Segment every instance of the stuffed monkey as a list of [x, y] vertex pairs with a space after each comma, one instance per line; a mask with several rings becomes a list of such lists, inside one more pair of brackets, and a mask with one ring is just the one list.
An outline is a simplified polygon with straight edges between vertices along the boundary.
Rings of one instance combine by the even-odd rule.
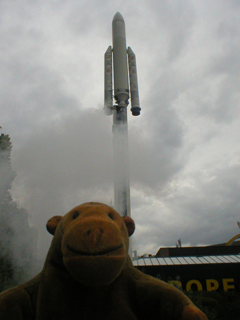
[[34, 278], [26, 283], [8, 290], [0, 294], [0, 320], [7, 320], [112, 320], [155, 320], [159, 319], [184, 320], [207, 320], [206, 316], [179, 290], [168, 284], [143, 273], [135, 269], [128, 254], [129, 237], [133, 234], [135, 227], [133, 220], [129, 217], [121, 217], [113, 208], [101, 203], [89, 202], [76, 207], [64, 216], [56, 216], [47, 221], [47, 230], [54, 236], [42, 271]]

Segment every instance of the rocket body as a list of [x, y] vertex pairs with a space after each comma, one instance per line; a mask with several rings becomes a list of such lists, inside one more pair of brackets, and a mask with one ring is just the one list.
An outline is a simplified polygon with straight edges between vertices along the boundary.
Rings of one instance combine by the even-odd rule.
[[[139, 115], [141, 109], [139, 105], [138, 85], [137, 78], [136, 59], [135, 55], [130, 47], [126, 48], [126, 40], [125, 23], [121, 14], [117, 12], [114, 17], [112, 23], [112, 38], [113, 48], [109, 46], [105, 54], [105, 97], [104, 110], [107, 115], [113, 114], [113, 110], [117, 107], [121, 109], [128, 106], [129, 94], [131, 91], [131, 102], [132, 106], [131, 111], [134, 116]], [[114, 96], [117, 105], [113, 106], [112, 97]], [[112, 70], [113, 71], [114, 85], [112, 82]], [[129, 88], [129, 78], [130, 80], [130, 91]]]
[[128, 74], [127, 63], [126, 39], [125, 24], [122, 16], [118, 11], [113, 18], [112, 27], [112, 31], [113, 53], [113, 59], [114, 81], [114, 96], [116, 101], [119, 105], [123, 106], [128, 104], [129, 94]]

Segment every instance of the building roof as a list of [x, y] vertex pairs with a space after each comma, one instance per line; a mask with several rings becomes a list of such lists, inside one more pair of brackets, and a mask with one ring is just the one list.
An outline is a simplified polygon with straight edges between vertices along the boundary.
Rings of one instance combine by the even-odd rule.
[[200, 256], [168, 257], [157, 257], [153, 256], [149, 257], [141, 257], [135, 260], [133, 260], [133, 265], [137, 267], [138, 266], [159, 266], [180, 265], [189, 265], [210, 264], [215, 264], [236, 263], [240, 263], [240, 254], [235, 254], [237, 255], [216, 255]]
[[233, 255], [240, 254], [240, 246], [213, 245], [211, 246], [207, 246], [185, 247], [164, 247], [159, 249], [156, 255], [156, 257], [179, 257], [188, 256], [186, 257], [193, 256], [202, 256], [229, 255]]

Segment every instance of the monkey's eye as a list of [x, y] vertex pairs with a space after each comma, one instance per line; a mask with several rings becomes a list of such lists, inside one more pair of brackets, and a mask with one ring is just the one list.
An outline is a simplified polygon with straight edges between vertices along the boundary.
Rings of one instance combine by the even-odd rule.
[[73, 215], [73, 217], [71, 218], [76, 219], [79, 215], [79, 213], [76, 211]]
[[110, 212], [108, 215], [111, 220], [114, 220], [114, 218], [112, 214]]

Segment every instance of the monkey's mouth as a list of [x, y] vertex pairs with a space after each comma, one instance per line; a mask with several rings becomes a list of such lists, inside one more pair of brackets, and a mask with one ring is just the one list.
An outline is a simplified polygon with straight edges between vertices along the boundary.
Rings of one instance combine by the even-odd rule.
[[119, 244], [121, 245], [115, 247], [98, 252], [85, 252], [77, 250], [68, 245], [67, 244], [67, 249], [76, 254], [84, 256], [93, 256], [104, 255], [115, 251], [123, 247], [123, 244]]

